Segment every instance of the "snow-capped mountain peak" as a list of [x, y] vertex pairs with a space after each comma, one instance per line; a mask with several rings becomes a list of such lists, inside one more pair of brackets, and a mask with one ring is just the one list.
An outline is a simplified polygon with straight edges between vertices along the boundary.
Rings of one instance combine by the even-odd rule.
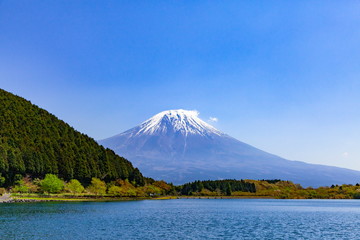
[[209, 124], [199, 118], [199, 112], [179, 109], [165, 111], [155, 115], [141, 124], [118, 135], [99, 141], [104, 146], [112, 149], [117, 153], [127, 158], [147, 176], [179, 184], [197, 180], [220, 179], [281, 179], [290, 180], [305, 186], [324, 186], [334, 184], [354, 183], [360, 178], [360, 172], [351, 170], [327, 166], [309, 164], [297, 161], [290, 161], [263, 151], [220, 132]]
[[224, 134], [215, 128], [198, 117], [199, 112], [194, 110], [187, 110], [179, 109], [177, 110], [169, 110], [161, 112], [155, 115], [141, 124], [136, 130], [135, 135], [150, 135], [171, 132], [177, 133], [176, 132], [180, 133], [184, 135], [194, 134], [198, 134], [203, 136], [211, 134], [215, 134], [220, 136]]

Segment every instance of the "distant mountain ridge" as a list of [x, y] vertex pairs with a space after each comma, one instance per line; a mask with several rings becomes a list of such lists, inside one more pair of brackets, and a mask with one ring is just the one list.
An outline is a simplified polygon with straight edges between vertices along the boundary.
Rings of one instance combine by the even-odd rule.
[[17, 174], [23, 175], [28, 174], [34, 177], [42, 177], [47, 173], [54, 173], [67, 180], [74, 178], [84, 182], [89, 182], [92, 177], [96, 177], [107, 180], [122, 179], [127, 179], [143, 181], [143, 177], [139, 171], [133, 167], [129, 161], [117, 155], [111, 150], [99, 145], [95, 140], [77, 131], [64, 122], [53, 115], [22, 98], [0, 89], [0, 175], [5, 177], [8, 185], [15, 181]]
[[218, 130], [198, 117], [198, 112], [180, 109], [164, 111], [147, 120], [138, 126], [112, 137], [99, 141], [99, 143], [130, 159], [144, 174], [157, 179], [162, 179], [177, 184], [181, 184], [196, 180], [239, 179], [277, 179], [290, 180], [305, 186], [321, 186], [335, 184], [354, 183], [360, 181], [360, 171], [328, 166], [311, 164], [298, 161], [290, 161], [256, 148], [240, 141]]

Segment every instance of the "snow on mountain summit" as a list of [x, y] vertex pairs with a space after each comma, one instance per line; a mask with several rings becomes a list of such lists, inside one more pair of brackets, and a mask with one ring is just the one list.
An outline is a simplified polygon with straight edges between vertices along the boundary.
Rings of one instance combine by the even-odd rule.
[[214, 134], [220, 136], [224, 134], [215, 128], [198, 117], [199, 112], [194, 110], [187, 110], [179, 109], [177, 110], [169, 110], [161, 112], [155, 115], [138, 126], [130, 130], [136, 135], [146, 135], [161, 134], [171, 132], [176, 133], [180, 133], [184, 135], [195, 134], [204, 136]]
[[155, 115], [141, 124], [118, 135], [99, 141], [102, 145], [111, 149], [133, 162], [134, 166], [138, 167], [145, 176], [178, 184], [199, 180], [218, 179], [281, 179], [293, 181], [304, 186], [327, 186], [333, 184], [353, 183], [360, 179], [360, 172], [352, 170], [328, 166], [310, 164], [298, 161], [291, 161], [266, 152], [247, 144], [221, 132], [199, 118], [199, 112], [180, 109], [164, 111]]

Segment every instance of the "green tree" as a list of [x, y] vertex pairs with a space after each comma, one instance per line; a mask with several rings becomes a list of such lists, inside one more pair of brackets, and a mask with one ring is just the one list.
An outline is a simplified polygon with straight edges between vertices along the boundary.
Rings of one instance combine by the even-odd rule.
[[19, 193], [27, 193], [29, 192], [29, 188], [28, 187], [25, 183], [26, 182], [22, 179], [16, 181], [16, 185], [12, 188], [12, 192]]
[[64, 182], [55, 175], [53, 174], [46, 174], [45, 178], [40, 182], [40, 186], [42, 191], [50, 193], [59, 193], [64, 187]]
[[162, 191], [160, 188], [153, 185], [148, 185], [143, 188], [145, 189], [143, 189], [146, 194], [150, 196], [159, 195], [161, 195]]
[[360, 199], [360, 193], [358, 192], [357, 192], [353, 194], [353, 198], [356, 199]]
[[227, 196], [231, 196], [232, 192], [231, 188], [230, 183], [227, 183], [225, 188], [225, 192]]
[[86, 189], [90, 192], [97, 195], [102, 195], [106, 193], [106, 183], [103, 181], [97, 178], [92, 178], [91, 183], [91, 185]]
[[121, 196], [123, 194], [122, 189], [122, 188], [118, 186], [113, 185], [111, 186], [110, 187], [108, 191], [109, 194], [116, 196]]
[[66, 183], [65, 190], [73, 194], [76, 194], [84, 192], [84, 187], [82, 185], [79, 181], [75, 179], [71, 179], [67, 184]]
[[135, 168], [133, 172], [130, 174], [129, 178], [130, 182], [134, 182], [134, 185], [137, 186], [143, 186], [145, 185], [145, 181], [143, 175], [141, 173], [138, 168]]
[[0, 174], [0, 187], [1, 187], [5, 184], [6, 180], [5, 177], [1, 176], [1, 172]]

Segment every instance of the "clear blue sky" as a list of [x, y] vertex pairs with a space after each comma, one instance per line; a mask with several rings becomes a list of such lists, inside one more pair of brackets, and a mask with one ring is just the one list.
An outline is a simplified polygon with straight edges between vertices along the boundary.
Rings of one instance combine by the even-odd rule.
[[217, 117], [218, 121], [213, 125], [233, 137], [267, 151], [292, 160], [340, 166], [360, 170], [360, 2], [356, 1], [124, 1], [54, 1], [0, 0], [0, 87], [28, 99], [64, 120], [80, 131], [96, 139], [106, 138], [131, 128], [160, 111], [181, 108], [199, 111], [202, 118]]

